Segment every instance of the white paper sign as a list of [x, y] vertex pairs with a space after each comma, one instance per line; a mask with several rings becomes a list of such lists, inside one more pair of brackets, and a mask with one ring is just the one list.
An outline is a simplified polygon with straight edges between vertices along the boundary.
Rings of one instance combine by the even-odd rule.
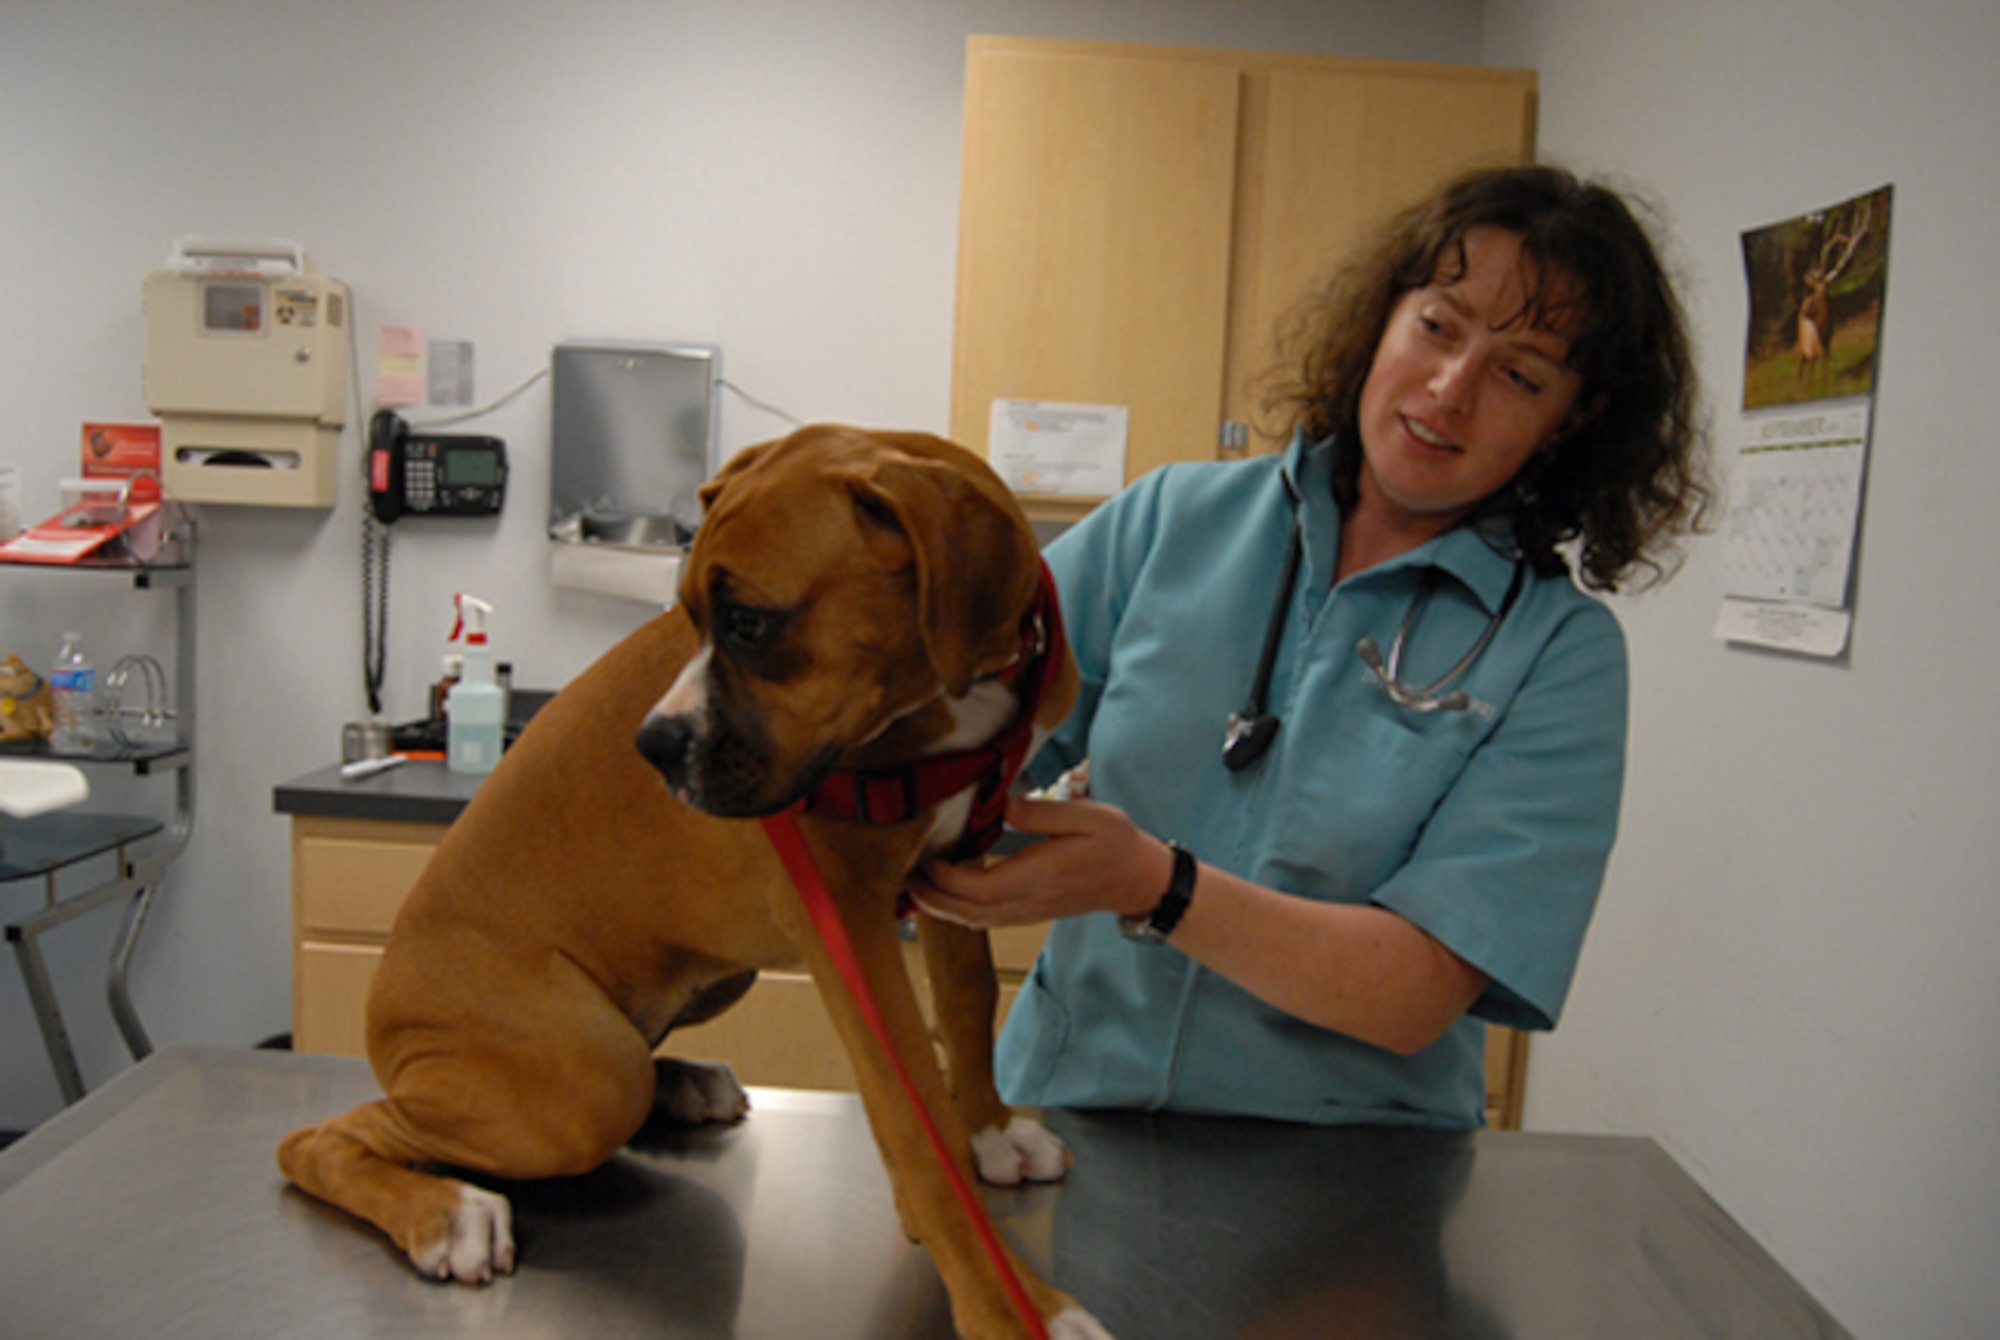
[[1723, 600], [1713, 633], [1720, 640], [1826, 658], [1839, 656], [1846, 648], [1852, 619], [1850, 612], [1796, 602], [1751, 600], [1731, 597]]
[[988, 462], [1015, 492], [1082, 497], [1108, 497], [1124, 487], [1128, 407], [995, 398], [990, 409]]

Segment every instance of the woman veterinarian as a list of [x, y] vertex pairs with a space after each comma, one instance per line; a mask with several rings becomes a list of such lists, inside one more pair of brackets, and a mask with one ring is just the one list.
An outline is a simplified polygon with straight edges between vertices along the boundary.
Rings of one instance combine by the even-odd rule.
[[1400, 217], [1314, 300], [1292, 332], [1287, 373], [1265, 400], [1291, 430], [1289, 450], [1243, 461], [1173, 466], [1142, 479], [1049, 546], [1085, 695], [1032, 769], [1039, 783], [1088, 758], [1089, 800], [1012, 802], [1010, 823], [1049, 839], [990, 869], [933, 864], [915, 890], [927, 910], [981, 926], [1057, 921], [998, 1047], [1003, 1093], [1017, 1103], [1248, 1115], [1306, 1122], [1477, 1126], [1483, 1121], [1483, 1021], [1546, 1030], [1559, 1018], [1614, 838], [1625, 758], [1627, 654], [1615, 617], [1589, 594], [1665, 572], [1660, 560], [1701, 519], [1709, 497], [1683, 316], [1648, 236], [1619, 195], [1554, 168], [1534, 167], [1471, 174]]

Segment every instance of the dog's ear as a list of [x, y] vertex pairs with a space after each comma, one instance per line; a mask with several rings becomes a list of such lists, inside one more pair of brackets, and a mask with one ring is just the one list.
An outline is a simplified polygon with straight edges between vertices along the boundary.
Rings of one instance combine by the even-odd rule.
[[750, 469], [775, 447], [779, 445], [779, 441], [770, 441], [738, 449], [698, 490], [698, 496], [704, 508], [711, 506], [716, 498], [735, 477]]
[[852, 478], [857, 507], [865, 524], [894, 526], [908, 538], [915, 555], [920, 616], [927, 652], [949, 695], [962, 697], [977, 676], [1003, 668], [1019, 653], [1019, 616], [1032, 599], [1036, 581], [1036, 550], [1033, 535], [1015, 513], [957, 468], [940, 460], [899, 454], [886, 456]]

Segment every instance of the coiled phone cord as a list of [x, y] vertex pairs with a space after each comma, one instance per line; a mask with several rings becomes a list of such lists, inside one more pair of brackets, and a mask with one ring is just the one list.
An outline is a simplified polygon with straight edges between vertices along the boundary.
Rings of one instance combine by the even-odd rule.
[[381, 691], [385, 676], [391, 529], [376, 519], [373, 509], [364, 505], [362, 509], [362, 568], [364, 641], [363, 668], [368, 708], [371, 718], [379, 718], [382, 710]]

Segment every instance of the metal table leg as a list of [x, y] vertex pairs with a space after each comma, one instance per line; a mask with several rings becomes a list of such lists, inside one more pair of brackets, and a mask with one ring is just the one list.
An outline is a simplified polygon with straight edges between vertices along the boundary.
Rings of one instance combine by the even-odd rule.
[[[38, 943], [42, 919], [38, 918], [25, 924], [7, 926], [7, 936], [13, 944], [33, 1009], [65, 1103], [72, 1104], [84, 1097], [85, 1089], [73, 1047], [62, 1017], [60, 1006], [46, 962]], [[54, 878], [52, 873], [49, 878], [52, 903]]]

